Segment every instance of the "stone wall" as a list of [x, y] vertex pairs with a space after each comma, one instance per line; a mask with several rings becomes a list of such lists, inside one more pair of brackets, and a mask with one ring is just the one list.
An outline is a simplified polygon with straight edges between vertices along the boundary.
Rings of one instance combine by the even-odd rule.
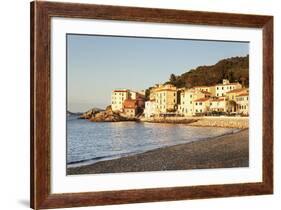
[[248, 128], [249, 126], [249, 121], [248, 117], [206, 117], [198, 119], [196, 122], [195, 122], [188, 124], [194, 126], [214, 127], [220, 127], [237, 128], [242, 128], [240, 129]]
[[220, 127], [235, 128], [239, 128], [243, 129], [249, 127], [249, 118], [247, 117], [227, 117], [221, 116], [223, 117], [163, 117], [147, 118], [143, 118], [140, 120], [144, 122], [159, 123], [182, 123], [187, 124], [191, 126], [213, 127]]

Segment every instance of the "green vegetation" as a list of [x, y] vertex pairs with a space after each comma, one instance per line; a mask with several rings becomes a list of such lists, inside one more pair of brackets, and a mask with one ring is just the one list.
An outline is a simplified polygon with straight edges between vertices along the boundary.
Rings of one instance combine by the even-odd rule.
[[222, 82], [222, 79], [227, 79], [231, 82], [240, 82], [243, 86], [248, 87], [249, 85], [249, 55], [243, 57], [234, 57], [221, 60], [214, 65], [208, 66], [200, 66], [195, 69], [192, 69], [178, 76], [173, 74], [170, 75], [170, 79], [166, 83], [174, 84], [178, 88], [185, 87], [190, 88], [194, 86], [209, 86], [217, 84]]

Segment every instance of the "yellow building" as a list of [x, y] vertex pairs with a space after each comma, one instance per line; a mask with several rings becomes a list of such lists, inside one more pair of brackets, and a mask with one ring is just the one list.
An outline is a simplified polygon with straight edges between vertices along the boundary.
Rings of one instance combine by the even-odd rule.
[[227, 112], [228, 112], [232, 113], [237, 112], [238, 108], [237, 102], [237, 98], [235, 98], [241, 94], [245, 94], [249, 92], [248, 88], [240, 88], [242, 89], [237, 89], [230, 91], [226, 93], [226, 98], [228, 102], [227, 108]]
[[218, 84], [214, 86], [215, 88], [215, 96], [217, 97], [221, 97], [226, 95], [226, 93], [235, 89], [241, 89], [242, 87], [243, 86], [239, 83], [238, 82], [234, 83], [230, 83], [229, 80], [225, 79], [223, 79], [223, 83], [222, 84]]
[[176, 106], [177, 102], [177, 91], [176, 87], [170, 84], [165, 84], [167, 85], [159, 85], [159, 87], [154, 90], [155, 95], [156, 107], [157, 112], [161, 114], [162, 113], [172, 112], [175, 111]]
[[117, 112], [122, 112], [123, 110], [123, 104], [125, 100], [129, 98], [130, 91], [126, 89], [121, 89], [119, 90], [113, 90], [111, 96], [111, 105], [112, 111]]
[[249, 115], [249, 93], [243, 93], [241, 94], [237, 96], [236, 95], [237, 107], [237, 112], [240, 114], [245, 115]]
[[193, 88], [191, 89], [181, 89], [180, 92], [180, 103], [178, 107], [178, 113], [185, 116], [192, 116], [194, 115], [196, 110], [195, 111], [194, 101], [201, 98], [209, 98], [210, 95], [211, 94], [205, 91], [196, 90]]
[[149, 94], [149, 100], [155, 100], [156, 98], [156, 93], [157, 89], [162, 85], [156, 84], [154, 87], [150, 88], [150, 94], [149, 92], [150, 96]]
[[212, 95], [210, 96], [216, 96], [216, 91], [215, 86], [197, 86], [193, 87], [193, 88], [198, 91], [203, 91], [208, 92]]

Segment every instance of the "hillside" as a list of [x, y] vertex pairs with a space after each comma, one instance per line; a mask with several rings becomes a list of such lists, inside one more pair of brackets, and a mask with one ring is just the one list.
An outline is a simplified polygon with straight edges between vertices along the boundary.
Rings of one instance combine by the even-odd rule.
[[180, 75], [171, 74], [170, 80], [165, 83], [170, 83], [174, 85], [179, 88], [182, 87], [187, 87], [189, 88], [194, 86], [213, 85], [219, 83], [221, 83], [223, 78], [229, 79], [231, 83], [237, 81], [247, 87], [248, 87], [249, 83], [249, 57], [248, 55], [244, 57], [233, 57], [221, 60], [214, 65], [208, 66], [200, 66], [195, 69], [188, 70], [188, 71]]

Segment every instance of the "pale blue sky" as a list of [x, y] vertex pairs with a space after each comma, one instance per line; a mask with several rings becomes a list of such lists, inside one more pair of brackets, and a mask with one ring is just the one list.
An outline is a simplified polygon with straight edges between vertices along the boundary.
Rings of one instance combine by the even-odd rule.
[[148, 38], [123, 37], [84, 35], [74, 35], [68, 34], [67, 39], [67, 98], [68, 110], [75, 112], [85, 111], [93, 107], [103, 108], [110, 104], [111, 90], [118, 88], [126, 88], [134, 90], [143, 90], [157, 83], [162, 83], [168, 80], [171, 73], [178, 75], [198, 66], [203, 65], [211, 65], [224, 58], [236, 56], [246, 56], [249, 52], [249, 43], [237, 42], [209, 41]]

